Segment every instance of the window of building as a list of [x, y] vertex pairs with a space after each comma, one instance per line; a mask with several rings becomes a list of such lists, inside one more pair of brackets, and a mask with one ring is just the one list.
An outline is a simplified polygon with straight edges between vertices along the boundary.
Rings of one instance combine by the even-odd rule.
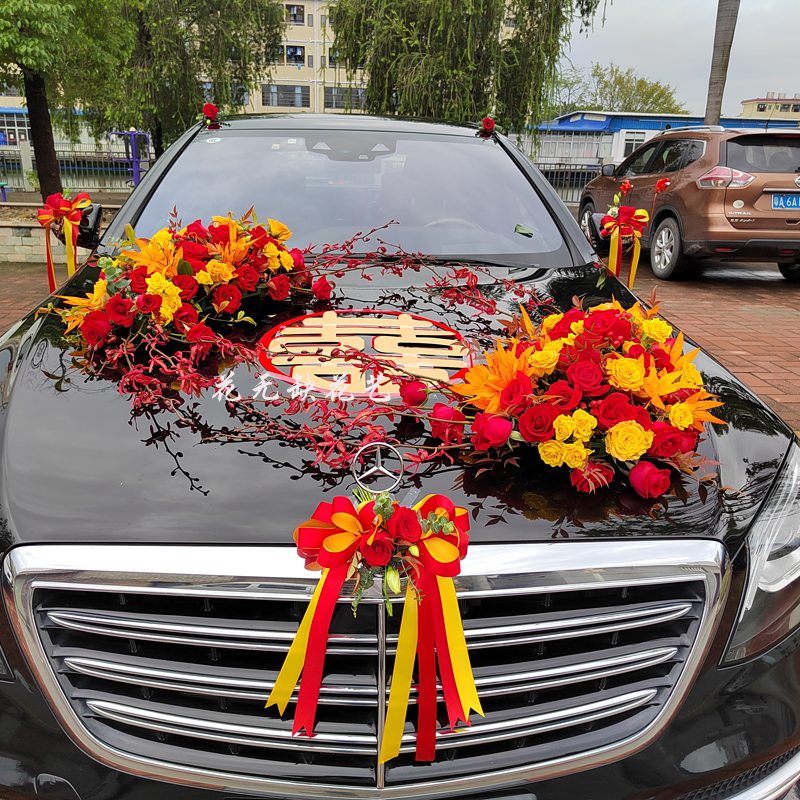
[[780, 111], [783, 112], [788, 112], [790, 109], [790, 104], [781, 104]]
[[305, 64], [305, 48], [302, 46], [286, 46], [286, 58], [287, 64], [292, 65], [301, 66]]
[[284, 65], [285, 50], [283, 45], [278, 47], [269, 51], [268, 50], [268, 55], [269, 63], [273, 65]]
[[325, 87], [324, 106], [327, 109], [353, 109], [364, 110], [366, 99], [366, 91], [364, 88], [344, 87]]
[[314, 67], [313, 55], [308, 55], [307, 60], [307, 65], [310, 69]]
[[512, 17], [506, 17], [504, 23], [505, 27], [514, 28], [517, 26], [516, 18]]
[[276, 106], [306, 108], [310, 107], [310, 87], [301, 85], [265, 84], [262, 87], [262, 106]]
[[323, 14], [324, 15], [320, 15], [320, 27], [325, 29], [326, 25], [326, 21], [327, 17]]
[[5, 84], [2, 82], [0, 82], [0, 96], [11, 97], [21, 97], [21, 91], [19, 88]]
[[800, 113], [800, 104], [796, 104], [792, 106], [792, 112], [795, 113]]
[[313, 27], [313, 14], [308, 14], [307, 17], [307, 23], [309, 27]]
[[305, 25], [305, 16], [304, 5], [286, 5], [287, 15], [288, 21], [290, 25]]
[[213, 89], [212, 82], [208, 81], [201, 82], [203, 94], [204, 102], [213, 102]]
[[249, 92], [247, 86], [243, 84], [237, 84], [235, 83], [231, 85], [231, 92], [234, 103], [239, 106], [247, 106], [249, 102]]
[[337, 64], [338, 53], [333, 49], [329, 49], [328, 54], [328, 64], [330, 68], [335, 68]]
[[766, 110], [766, 104], [758, 104], [757, 107], [757, 111], [760, 112], [765, 112]]
[[624, 152], [623, 157], [627, 157], [638, 147], [643, 144], [645, 135], [644, 132], [636, 131], [628, 131], [625, 133], [624, 148]]
[[324, 55], [320, 57], [320, 67], [323, 69], [327, 68], [326, 67], [326, 60]]
[[27, 141], [29, 138], [29, 126], [27, 114], [23, 113], [17, 114], [8, 113], [4, 114], [0, 114], [0, 140], [5, 140], [0, 143], [8, 145], [17, 145], [19, 141]]

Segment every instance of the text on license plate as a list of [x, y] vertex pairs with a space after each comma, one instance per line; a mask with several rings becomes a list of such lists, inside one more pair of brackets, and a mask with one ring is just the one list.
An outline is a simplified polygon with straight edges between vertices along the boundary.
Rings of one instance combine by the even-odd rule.
[[772, 194], [772, 209], [775, 210], [784, 210], [783, 209], [796, 210], [800, 211], [800, 194]]

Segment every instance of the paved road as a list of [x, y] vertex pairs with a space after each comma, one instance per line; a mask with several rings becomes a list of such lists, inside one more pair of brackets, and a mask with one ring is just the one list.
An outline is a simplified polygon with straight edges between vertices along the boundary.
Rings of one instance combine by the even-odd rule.
[[[646, 255], [636, 280], [636, 292], [647, 299], [655, 286], [665, 315], [750, 386], [796, 430], [800, 430], [800, 284], [790, 284], [783, 278], [775, 265], [696, 263], [690, 279], [682, 282], [664, 282], [653, 278]], [[19, 265], [0, 263], [0, 333], [8, 329], [21, 315], [41, 301], [48, 294], [44, 265]], [[65, 267], [59, 267], [58, 278], [66, 277]]]

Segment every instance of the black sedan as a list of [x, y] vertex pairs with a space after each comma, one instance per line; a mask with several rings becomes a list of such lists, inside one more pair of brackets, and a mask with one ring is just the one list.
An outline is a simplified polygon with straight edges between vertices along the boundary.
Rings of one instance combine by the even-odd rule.
[[[624, 491], [578, 495], [544, 471], [512, 466], [487, 472], [467, 463], [437, 463], [406, 472], [397, 494], [443, 493], [471, 513], [470, 551], [455, 585], [484, 716], [452, 734], [442, 725], [433, 761], [414, 761], [414, 724], [408, 723], [398, 758], [381, 765], [377, 759], [399, 627], [379, 592], [365, 597], [356, 619], [345, 601], [333, 617], [314, 737], [292, 737], [291, 721], [264, 707], [316, 581], [296, 555], [291, 532], [330, 492], [353, 488], [349, 472], [321, 469], [304, 449], [282, 442], [199, 442], [202, 431], [227, 425], [227, 406], [208, 392], [181, 421], [132, 405], [112, 382], [92, 379], [76, 368], [59, 318], [31, 313], [0, 339], [0, 505], [5, 613], [0, 638], [0, 794], [9, 798], [228, 800], [235, 798], [470, 798], [474, 800], [779, 800], [800, 776], [800, 449], [791, 429], [708, 354], [695, 360], [728, 425], [707, 424], [701, 450], [717, 467], [718, 492], [691, 484], [659, 510]], [[248, 116], [190, 130], [156, 162], [108, 229], [96, 255], [113, 255], [128, 223], [144, 238], [168, 224], [173, 207], [184, 221], [255, 210], [288, 225], [298, 246], [336, 242], [395, 220], [380, 236], [411, 253], [480, 266], [504, 280], [493, 296], [501, 312], [517, 306], [511, 286], [525, 286], [564, 313], [578, 296], [586, 308], [617, 299], [629, 307], [635, 297], [613, 277], [598, 285], [597, 255], [553, 190], [512, 141], [468, 127], [351, 115]], [[356, 320], [383, 314], [405, 314], [411, 326], [468, 341], [477, 326], [502, 326], [414, 285], [414, 274], [389, 274], [370, 281], [343, 281], [320, 313]], [[261, 338], [279, 335], [309, 313], [249, 307]], [[83, 296], [99, 277], [92, 259], [57, 294]], [[230, 378], [247, 392], [254, 376], [238, 368]], [[270, 365], [289, 384], [296, 364]]]

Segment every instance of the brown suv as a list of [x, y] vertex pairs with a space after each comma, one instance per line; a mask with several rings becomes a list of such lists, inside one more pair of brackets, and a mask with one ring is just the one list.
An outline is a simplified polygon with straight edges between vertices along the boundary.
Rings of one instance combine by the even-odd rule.
[[[800, 132], [731, 130], [713, 126], [676, 129], [660, 134], [637, 149], [620, 166], [604, 165], [600, 176], [586, 185], [581, 201], [579, 218], [585, 232], [592, 212], [605, 212], [624, 179], [634, 186], [622, 203], [647, 210], [653, 217], [645, 230], [642, 244], [650, 249], [653, 274], [662, 279], [679, 279], [696, 256], [726, 261], [776, 262], [786, 279], [800, 282]], [[671, 181], [667, 191], [656, 194], [656, 183], [664, 177]]]

